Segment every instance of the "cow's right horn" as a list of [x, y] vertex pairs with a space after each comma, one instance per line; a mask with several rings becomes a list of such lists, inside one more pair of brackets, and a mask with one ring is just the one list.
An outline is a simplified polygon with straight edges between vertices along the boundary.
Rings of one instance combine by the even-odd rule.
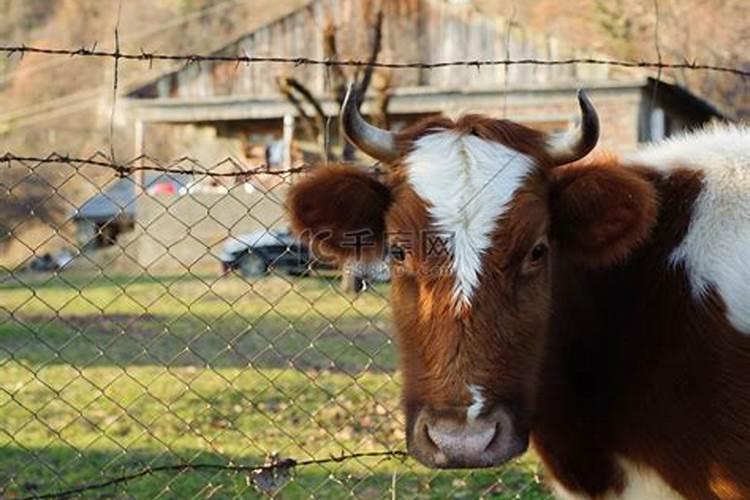
[[368, 123], [359, 112], [359, 101], [360, 97], [354, 83], [350, 83], [342, 107], [340, 120], [343, 133], [350, 142], [363, 152], [384, 163], [391, 163], [399, 157], [400, 153], [396, 145], [394, 134], [386, 130], [383, 130]]

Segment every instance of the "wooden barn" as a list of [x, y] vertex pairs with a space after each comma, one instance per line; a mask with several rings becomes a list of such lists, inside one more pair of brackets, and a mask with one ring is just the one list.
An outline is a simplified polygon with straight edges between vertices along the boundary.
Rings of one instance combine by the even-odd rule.
[[[437, 113], [457, 114], [474, 110], [515, 120], [544, 130], [564, 129], [576, 112], [574, 94], [577, 87], [587, 88], [602, 117], [602, 143], [617, 150], [632, 150], [638, 142], [655, 139], [720, 116], [712, 106], [679, 87], [655, 81], [641, 73], [590, 65], [526, 65], [375, 70], [363, 110], [364, 114], [383, 115], [393, 129], [422, 116]], [[147, 130], [152, 126], [170, 126], [171, 134], [191, 155], [208, 162], [230, 155], [255, 163], [290, 164], [302, 150], [316, 151], [304, 142], [311, 137], [304, 116], [325, 115], [325, 134], [335, 136], [338, 128], [330, 119], [338, 114], [337, 83], [357, 76], [352, 68], [262, 63], [237, 66], [236, 62], [202, 62], [162, 76], [129, 94], [129, 103], [141, 147], [150, 153]], [[431, 0], [384, 0], [375, 3], [356, 0], [313, 0], [214, 52], [218, 55], [278, 56], [323, 59], [333, 56], [339, 59], [367, 60], [378, 37], [378, 61], [437, 62], [455, 60], [550, 59], [597, 56], [584, 47], [573, 47], [543, 33], [533, 33], [503, 18], [483, 16], [469, 1]], [[319, 110], [303, 99], [296, 103], [285, 94], [279, 80], [301, 82], [319, 106]], [[382, 6], [382, 25], [376, 36], [374, 29]]]
[[[265, 63], [239, 65], [230, 61], [193, 63], [131, 91], [127, 99], [136, 134], [137, 152], [168, 158], [189, 156], [218, 169], [237, 169], [238, 165], [286, 167], [303, 160], [342, 156], [336, 118], [346, 81], [365, 78], [361, 68]], [[721, 116], [712, 106], [680, 87], [652, 80], [644, 74], [591, 65], [496, 65], [435, 68], [377, 69], [369, 75], [370, 85], [362, 109], [373, 121], [397, 129], [427, 114], [477, 112], [513, 119], [539, 129], [554, 131], [566, 128], [577, 115], [576, 88], [586, 87], [602, 118], [602, 145], [621, 151], [633, 150], [639, 142], [656, 139]], [[379, 61], [433, 62], [457, 60], [554, 59], [597, 56], [585, 48], [569, 47], [564, 40], [529, 31], [502, 18], [483, 15], [469, 1], [427, 0], [384, 0], [374, 3], [360, 0], [312, 0], [214, 52], [223, 56], [269, 56], [370, 60], [375, 52]], [[138, 204], [136, 228], [153, 226], [153, 221], [160, 222], [159, 231], [132, 235], [131, 258], [146, 267], [178, 273], [189, 261], [192, 269], [219, 269], [215, 258], [227, 238], [252, 230], [285, 226], [282, 203], [285, 183], [269, 184], [254, 176], [249, 191], [239, 186], [217, 185], [217, 178], [188, 181], [189, 196], [154, 194]], [[225, 205], [238, 197], [248, 202], [251, 212], [239, 206], [230, 211]], [[219, 181], [234, 184], [234, 178], [227, 176]], [[229, 156], [239, 161], [219, 162]], [[195, 214], [183, 221], [182, 214]]]

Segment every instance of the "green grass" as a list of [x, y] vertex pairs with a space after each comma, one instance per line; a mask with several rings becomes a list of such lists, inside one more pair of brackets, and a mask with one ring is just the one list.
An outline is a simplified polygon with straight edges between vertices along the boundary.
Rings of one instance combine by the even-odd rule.
[[[152, 466], [179, 462], [262, 463], [270, 453], [302, 460], [342, 453], [403, 448], [403, 419], [399, 407], [399, 382], [394, 351], [388, 332], [387, 286], [380, 285], [355, 298], [340, 294], [336, 282], [320, 278], [269, 277], [250, 282], [237, 277], [190, 276], [169, 278], [106, 276], [91, 277], [65, 274], [57, 277], [9, 276], [0, 283], [0, 495], [11, 497], [55, 491]], [[364, 459], [298, 469], [272, 493], [284, 498], [391, 497], [393, 489], [402, 498], [477, 497], [538, 499], [548, 497], [536, 478], [534, 462], [527, 461], [493, 471], [433, 472], [409, 460]], [[245, 475], [211, 471], [185, 471], [157, 474], [86, 495], [125, 498], [252, 497], [264, 494]]]

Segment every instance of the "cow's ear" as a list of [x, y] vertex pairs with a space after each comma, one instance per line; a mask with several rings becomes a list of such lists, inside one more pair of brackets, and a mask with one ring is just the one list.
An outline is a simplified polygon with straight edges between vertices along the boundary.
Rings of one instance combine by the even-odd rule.
[[647, 239], [656, 220], [658, 209], [657, 193], [652, 184], [635, 170], [622, 167], [614, 159], [606, 158], [583, 164], [573, 164], [553, 170], [550, 198], [551, 225], [550, 230], [551, 236], [558, 244], [561, 252], [580, 263], [591, 268], [610, 266], [624, 260], [641, 244]]
[[390, 189], [372, 176], [355, 167], [346, 165], [335, 165], [319, 168], [295, 184], [290, 190], [287, 201], [293, 231], [302, 239], [310, 243], [316, 253], [325, 258], [370, 260], [379, 258], [383, 255], [385, 235], [385, 216], [391, 201]]

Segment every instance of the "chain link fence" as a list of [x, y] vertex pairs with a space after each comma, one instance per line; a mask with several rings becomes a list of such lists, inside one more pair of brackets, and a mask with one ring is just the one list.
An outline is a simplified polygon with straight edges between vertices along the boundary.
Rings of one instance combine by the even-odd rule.
[[[340, 498], [427, 497], [547, 498], [533, 457], [494, 471], [435, 472], [402, 455], [404, 421], [399, 406], [399, 375], [390, 333], [387, 274], [374, 275], [360, 293], [343, 292], [340, 271], [315, 259], [287, 231], [283, 202], [287, 187], [306, 167], [287, 171], [255, 170], [227, 175], [187, 160], [166, 165], [144, 157], [122, 166], [107, 162], [106, 156], [27, 158], [5, 155], [0, 180], [4, 262], [0, 272], [0, 486], [4, 497], [76, 496], [131, 498], [218, 498], [263, 496]], [[135, 168], [147, 170], [146, 183], [140, 187], [126, 173]]]
[[[209, 166], [188, 157], [165, 163], [144, 155], [126, 163], [115, 161], [115, 121], [120, 65], [183, 64], [197, 68], [222, 63], [227, 74], [241, 66], [287, 67], [316, 66], [330, 73], [368, 69], [434, 71], [447, 68], [490, 71], [494, 68], [582, 66], [628, 70], [657, 70], [657, 84], [662, 70], [703, 71], [745, 79], [749, 69], [690, 61], [663, 61], [656, 33], [657, 60], [623, 60], [587, 57], [551, 58], [507, 57], [432, 61], [381, 62], [375, 50], [369, 59], [265, 56], [254, 54], [174, 54], [121, 49], [117, 27], [112, 49], [39, 47], [13, 44], [0, 45], [0, 53], [10, 57], [30, 56], [113, 62], [112, 106], [109, 127], [110, 151], [87, 157], [6, 155], [0, 157], [0, 496], [4, 498], [248, 498], [269, 496], [283, 498], [550, 498], [533, 454], [494, 470], [437, 471], [424, 468], [405, 455], [398, 366], [392, 342], [387, 272], [372, 273], [359, 293], [342, 290], [342, 271], [318, 260], [288, 233], [284, 204], [286, 188], [309, 168], [305, 164], [282, 170], [251, 168], [231, 158]], [[2, 124], [27, 125], [52, 116], [45, 103], [4, 114]], [[95, 101], [105, 87], [72, 93], [50, 108], [54, 112]], [[649, 109], [653, 110], [658, 86], [654, 85]]]

